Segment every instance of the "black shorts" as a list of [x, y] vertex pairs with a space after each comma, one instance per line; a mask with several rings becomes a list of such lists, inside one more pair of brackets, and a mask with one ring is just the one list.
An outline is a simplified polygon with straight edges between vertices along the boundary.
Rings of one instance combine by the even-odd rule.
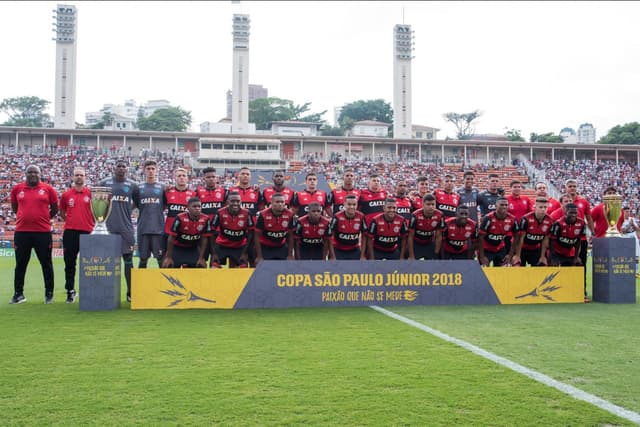
[[398, 260], [400, 257], [400, 252], [399, 248], [394, 251], [390, 252], [381, 251], [374, 248], [373, 253], [374, 251], [374, 259], [377, 260]]
[[541, 248], [536, 250], [529, 250], [521, 249], [521, 266], [529, 265], [534, 266], [539, 266], [539, 261], [541, 254]]
[[507, 250], [505, 246], [504, 248], [497, 252], [493, 252], [485, 250], [484, 253], [485, 257], [488, 259], [489, 265], [493, 264], [494, 267], [498, 267], [503, 265], [504, 263], [504, 259], [507, 254]]
[[215, 251], [218, 256], [219, 262], [222, 265], [226, 264], [229, 259], [231, 264], [237, 265], [241, 264], [240, 258], [245, 248], [234, 248], [226, 247], [218, 245], [215, 245]]
[[575, 266], [574, 259], [576, 258], [572, 257], [566, 257], [555, 254], [552, 254], [549, 261], [549, 264], [553, 266]]
[[420, 259], [431, 260], [435, 259], [435, 242], [431, 242], [426, 244], [419, 244], [414, 241], [413, 247], [414, 251], [415, 259]]
[[337, 249], [334, 249], [335, 256], [337, 260], [359, 260], [361, 257], [361, 252], [360, 248], [357, 248], [353, 250], [347, 250], [349, 251], [342, 250], [335, 248]]
[[288, 256], [288, 247], [286, 244], [280, 247], [274, 247], [266, 246], [261, 244], [262, 256], [264, 260], [286, 260]]
[[197, 262], [199, 255], [200, 247], [188, 248], [177, 246], [173, 246], [173, 267], [175, 268], [186, 267], [193, 268], [197, 267]]
[[300, 252], [299, 256], [300, 260], [324, 260], [323, 253], [323, 246], [317, 247], [311, 247], [300, 244]]
[[465, 251], [461, 253], [451, 253], [443, 250], [442, 253], [442, 259], [445, 260], [469, 260], [468, 252], [466, 251]]
[[143, 234], [138, 236], [138, 243], [139, 257], [143, 259], [148, 259], [152, 255], [158, 260], [162, 258], [163, 254], [162, 247], [163, 241], [163, 236], [158, 234]]

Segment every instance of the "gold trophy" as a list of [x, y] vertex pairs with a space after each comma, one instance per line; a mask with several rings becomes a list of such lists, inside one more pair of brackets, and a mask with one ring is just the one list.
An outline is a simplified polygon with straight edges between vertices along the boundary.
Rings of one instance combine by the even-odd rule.
[[93, 187], [91, 190], [91, 210], [95, 220], [95, 224], [94, 229], [91, 234], [94, 235], [108, 235], [109, 233], [106, 225], [106, 221], [111, 212], [111, 207], [112, 189], [108, 187]]
[[608, 228], [606, 232], [605, 237], [622, 237], [616, 226], [620, 217], [621, 212], [622, 200], [622, 196], [618, 194], [608, 194], [603, 196], [604, 211], [608, 224]]

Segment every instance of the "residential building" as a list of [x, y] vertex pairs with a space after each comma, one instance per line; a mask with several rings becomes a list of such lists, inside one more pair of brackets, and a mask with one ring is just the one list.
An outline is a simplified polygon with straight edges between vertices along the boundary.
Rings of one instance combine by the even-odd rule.
[[390, 124], [382, 122], [371, 120], [360, 121], [354, 122], [351, 129], [346, 132], [346, 136], [358, 136], [381, 137], [388, 137]]
[[419, 125], [412, 125], [412, 138], [414, 139], [433, 140], [437, 139], [437, 133], [440, 129], [427, 126]]
[[594, 144], [596, 141], [596, 130], [591, 123], [585, 123], [581, 124], [578, 130], [578, 144]]

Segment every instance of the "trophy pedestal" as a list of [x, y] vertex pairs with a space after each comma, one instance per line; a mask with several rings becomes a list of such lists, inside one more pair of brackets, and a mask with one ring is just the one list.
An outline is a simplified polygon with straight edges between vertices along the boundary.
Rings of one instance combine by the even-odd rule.
[[594, 238], [592, 246], [592, 291], [593, 301], [608, 303], [636, 303], [636, 284], [635, 239], [620, 237]]
[[112, 310], [120, 308], [121, 300], [121, 237], [117, 235], [91, 235], [80, 235], [79, 306], [80, 310]]

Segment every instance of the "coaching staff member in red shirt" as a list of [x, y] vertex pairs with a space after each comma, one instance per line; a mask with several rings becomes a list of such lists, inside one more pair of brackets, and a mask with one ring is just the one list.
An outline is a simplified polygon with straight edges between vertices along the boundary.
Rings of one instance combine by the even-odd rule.
[[56, 190], [50, 185], [40, 181], [40, 168], [35, 165], [31, 165], [26, 168], [26, 180], [13, 188], [10, 194], [12, 209], [16, 214], [17, 219], [14, 239], [16, 262], [14, 277], [14, 295], [9, 303], [18, 304], [26, 301], [24, 294], [24, 280], [32, 249], [34, 249], [42, 268], [45, 290], [45, 304], [53, 303], [54, 275], [52, 263], [52, 237], [50, 220], [58, 213], [58, 196]]
[[65, 222], [63, 236], [63, 251], [65, 267], [65, 288], [67, 292], [66, 303], [73, 303], [76, 298], [76, 293], [74, 288], [74, 284], [76, 271], [76, 263], [79, 250], [81, 234], [88, 234], [94, 229], [95, 221], [91, 209], [91, 192], [85, 185], [85, 169], [78, 167], [73, 170], [73, 187], [62, 194], [60, 201], [60, 215]]

